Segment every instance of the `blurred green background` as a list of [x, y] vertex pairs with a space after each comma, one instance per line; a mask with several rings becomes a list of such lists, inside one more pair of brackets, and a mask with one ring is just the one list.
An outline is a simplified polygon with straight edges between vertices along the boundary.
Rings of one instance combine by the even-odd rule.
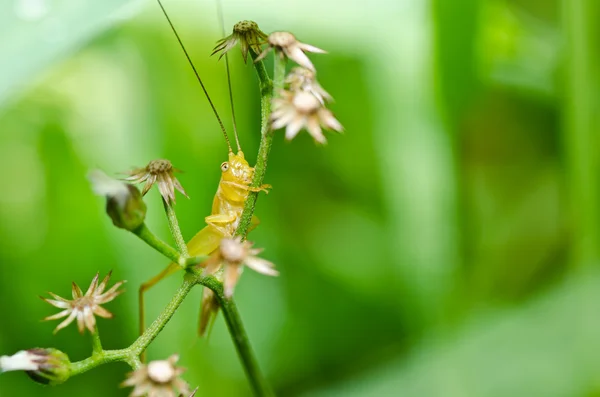
[[[235, 294], [259, 361], [280, 396], [565, 396], [600, 397], [600, 172], [598, 160], [599, 4], [593, 0], [349, 0], [344, 2], [312, 0], [222, 1], [227, 29], [241, 19], [256, 20], [264, 31], [291, 30], [301, 40], [328, 50], [330, 55], [312, 55], [322, 85], [337, 99], [331, 107], [346, 129], [344, 136], [329, 134], [327, 147], [316, 147], [305, 132], [290, 144], [278, 132], [265, 180], [275, 188], [257, 203], [262, 224], [251, 236], [282, 273], [276, 280], [246, 271]], [[95, 167], [113, 174], [164, 156], [185, 172], [179, 178], [192, 199], [178, 198], [177, 209], [184, 235], [189, 238], [204, 224], [227, 152], [217, 124], [157, 5], [151, 1], [4, 0], [0, 5], [0, 297], [0, 355], [35, 346], [60, 348], [76, 361], [87, 356], [91, 343], [72, 326], [53, 336], [54, 324], [39, 321], [56, 310], [36, 297], [50, 291], [67, 297], [72, 280], [86, 287], [95, 273], [114, 270], [114, 280], [127, 279], [127, 293], [106, 306], [116, 319], [98, 323], [106, 348], [126, 347], [137, 335], [137, 287], [164, 267], [165, 260], [132, 235], [114, 228], [103, 212], [103, 199], [93, 196], [85, 175]], [[221, 316], [208, 340], [195, 336], [201, 289], [196, 289], [149, 350], [150, 358], [161, 359], [178, 352], [189, 383], [200, 386], [199, 396], [245, 396], [251, 393]], [[214, 2], [208, 0], [166, 0], [166, 4], [228, 127], [230, 116], [223, 63], [207, 56], [221, 35]], [[124, 363], [103, 366], [55, 388], [42, 388], [18, 372], [0, 376], [0, 396], [126, 396], [129, 391], [117, 387], [129, 369]], [[236, 110], [243, 149], [253, 163], [259, 138], [259, 99], [254, 71], [234, 50], [231, 59]], [[149, 319], [161, 311], [181, 279], [178, 274], [149, 292]], [[157, 191], [147, 194], [149, 226], [164, 239], [170, 238]]]

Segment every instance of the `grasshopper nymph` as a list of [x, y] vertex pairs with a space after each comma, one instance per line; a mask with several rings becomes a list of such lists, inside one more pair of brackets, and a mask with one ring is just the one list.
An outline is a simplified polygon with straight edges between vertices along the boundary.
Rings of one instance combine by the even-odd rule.
[[[228, 160], [221, 164], [221, 178], [213, 202], [211, 214], [205, 217], [206, 226], [197, 233], [187, 244], [189, 256], [197, 256], [208, 255], [218, 248], [221, 239], [233, 236], [239, 224], [245, 202], [250, 192], [268, 191], [271, 185], [264, 185], [257, 187], [250, 187], [254, 174], [254, 168], [248, 164], [240, 147], [232, 105], [232, 113], [235, 137], [238, 151], [234, 153], [225, 128], [205, 87], [200, 76], [160, 0], [157, 0], [164, 14], [199, 82], [219, 123], [228, 147]], [[142, 285], [139, 290], [140, 320], [140, 335], [145, 330], [144, 317], [144, 293], [161, 280], [181, 268], [179, 264], [171, 263], [161, 273]], [[259, 222], [257, 217], [253, 216], [251, 225], [251, 229], [257, 226]], [[227, 75], [229, 80], [229, 70], [227, 65]]]

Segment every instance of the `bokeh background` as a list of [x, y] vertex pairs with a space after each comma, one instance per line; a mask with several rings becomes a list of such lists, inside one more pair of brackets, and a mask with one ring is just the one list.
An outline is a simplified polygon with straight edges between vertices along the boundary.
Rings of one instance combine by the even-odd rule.
[[[312, 55], [321, 83], [337, 100], [331, 107], [346, 129], [345, 135], [329, 134], [329, 145], [317, 148], [305, 132], [288, 144], [278, 132], [265, 180], [275, 188], [259, 200], [257, 212], [263, 223], [251, 236], [282, 273], [276, 280], [245, 271], [235, 296], [261, 365], [280, 396], [474, 396], [600, 396], [600, 171], [598, 161], [598, 2], [594, 0], [330, 0], [223, 0], [226, 27], [242, 19], [256, 20], [264, 31], [291, 30], [303, 41], [328, 50], [330, 55]], [[227, 151], [216, 122], [159, 9], [153, 1], [102, 0], [2, 0], [0, 12], [0, 355], [35, 346], [61, 348], [75, 361], [88, 356], [89, 336], [80, 336], [73, 325], [53, 336], [55, 324], [39, 320], [56, 311], [37, 297], [49, 291], [68, 296], [72, 280], [85, 287], [97, 271], [128, 280], [127, 293], [105, 306], [117, 316], [99, 323], [105, 347], [118, 349], [131, 343], [137, 335], [137, 287], [167, 265], [163, 258], [129, 233], [114, 228], [103, 210], [103, 199], [93, 196], [85, 174], [98, 167], [112, 174], [164, 157], [186, 172], [179, 177], [192, 199], [178, 198], [177, 210], [185, 237], [190, 237], [204, 224]], [[221, 316], [207, 341], [195, 336], [201, 290], [196, 289], [148, 351], [157, 360], [178, 352], [189, 383], [200, 386], [199, 396], [245, 396], [251, 393]], [[221, 35], [215, 2], [207, 0], [165, 0], [167, 6], [228, 127], [230, 118], [224, 64], [208, 54]], [[52, 388], [42, 388], [18, 372], [0, 376], [0, 396], [126, 396], [128, 391], [118, 387], [129, 367], [112, 363]], [[254, 71], [234, 50], [231, 59], [236, 110], [243, 148], [253, 163], [259, 138], [259, 99]], [[148, 297], [149, 319], [159, 313], [181, 280], [178, 274], [155, 288]], [[170, 238], [157, 191], [147, 194], [148, 225], [164, 239]]]

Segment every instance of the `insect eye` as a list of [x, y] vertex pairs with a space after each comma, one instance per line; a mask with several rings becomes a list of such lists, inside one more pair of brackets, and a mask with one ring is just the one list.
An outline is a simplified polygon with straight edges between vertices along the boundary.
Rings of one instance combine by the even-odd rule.
[[228, 162], [223, 162], [221, 165], [221, 169], [224, 173], [225, 172], [229, 169], [229, 165]]

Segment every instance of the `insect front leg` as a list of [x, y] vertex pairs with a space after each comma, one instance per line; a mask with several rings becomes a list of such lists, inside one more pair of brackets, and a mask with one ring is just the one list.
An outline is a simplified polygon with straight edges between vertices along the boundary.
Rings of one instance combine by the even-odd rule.
[[253, 187], [238, 183], [230, 181], [222, 181], [221, 183], [241, 189], [248, 191], [254, 192], [258, 192], [263, 191], [267, 194], [269, 193], [269, 189], [272, 189], [272, 185], [268, 184], [264, 184], [259, 187]]

